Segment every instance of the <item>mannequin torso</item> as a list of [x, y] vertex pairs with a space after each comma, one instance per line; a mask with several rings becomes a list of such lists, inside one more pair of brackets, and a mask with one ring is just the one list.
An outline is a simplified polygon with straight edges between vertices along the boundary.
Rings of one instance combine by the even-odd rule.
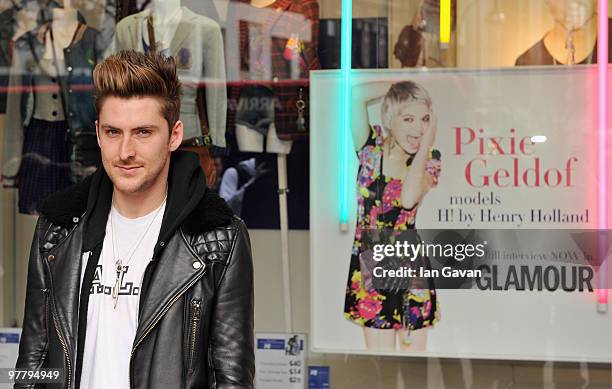
[[[597, 19], [594, 13], [584, 25], [579, 28], [572, 31], [572, 40], [574, 48], [574, 63], [580, 63], [586, 60], [592, 54], [597, 38]], [[555, 22], [553, 29], [546, 34], [543, 41], [546, 48], [557, 63], [563, 64], [567, 64], [569, 59], [569, 51], [567, 45], [568, 36], [570, 32], [559, 22]]]

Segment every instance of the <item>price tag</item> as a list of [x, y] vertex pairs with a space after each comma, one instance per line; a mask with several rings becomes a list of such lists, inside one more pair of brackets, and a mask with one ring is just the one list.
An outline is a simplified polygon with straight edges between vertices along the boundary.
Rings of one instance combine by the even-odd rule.
[[305, 336], [301, 334], [271, 333], [258, 333], [256, 337], [256, 384], [257, 388], [268, 389], [300, 389], [304, 388], [305, 382]]

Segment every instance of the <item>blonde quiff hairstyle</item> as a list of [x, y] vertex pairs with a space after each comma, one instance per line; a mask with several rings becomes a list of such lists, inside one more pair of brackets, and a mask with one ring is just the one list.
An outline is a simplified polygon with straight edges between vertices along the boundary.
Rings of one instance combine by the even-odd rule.
[[432, 106], [432, 101], [428, 92], [420, 85], [411, 81], [403, 81], [392, 84], [384, 97], [381, 107], [381, 114], [383, 125], [388, 134], [393, 116], [397, 114], [398, 105], [407, 101], [418, 101], [426, 104], [430, 110]]
[[140, 53], [133, 50], [123, 50], [110, 56], [96, 66], [93, 72], [93, 84], [95, 104], [99, 116], [105, 99], [110, 96], [122, 98], [141, 97], [152, 97], [158, 99], [161, 104], [161, 113], [167, 122], [170, 132], [179, 118], [180, 112], [182, 88], [176, 72], [176, 66], [173, 58], [163, 56], [157, 53]]

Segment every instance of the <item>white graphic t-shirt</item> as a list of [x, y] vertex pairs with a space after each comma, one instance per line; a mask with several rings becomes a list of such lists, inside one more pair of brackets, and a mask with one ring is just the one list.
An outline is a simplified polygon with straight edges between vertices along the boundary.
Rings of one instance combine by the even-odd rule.
[[[89, 298], [86, 336], [84, 348], [80, 387], [92, 389], [119, 389], [128, 388], [129, 361], [138, 322], [140, 290], [145, 270], [152, 257], [154, 248], [160, 232], [166, 201], [160, 207], [147, 215], [134, 219], [123, 217], [113, 206], [111, 209], [113, 225], [111, 230], [111, 215], [109, 214], [102, 250], [95, 272]], [[118, 301], [115, 309], [112, 291], [117, 275], [115, 262], [118, 257], [122, 259], [122, 269], [119, 280], [120, 284]], [[113, 228], [115, 233], [115, 257], [113, 254]], [[81, 273], [81, 284], [84, 276], [85, 263], [83, 263]], [[152, 222], [145, 236], [143, 235]], [[139, 240], [137, 248], [133, 251]]]

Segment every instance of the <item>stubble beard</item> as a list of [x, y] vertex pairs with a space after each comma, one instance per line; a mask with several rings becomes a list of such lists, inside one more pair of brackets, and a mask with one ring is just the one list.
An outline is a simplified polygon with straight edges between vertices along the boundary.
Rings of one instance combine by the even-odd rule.
[[[114, 187], [125, 194], [134, 194], [146, 192], [149, 189], [156, 183], [161, 175], [168, 160], [168, 156], [166, 156], [161, 164], [158, 165], [154, 171], [146, 172], [147, 165], [143, 168], [145, 171], [143, 177], [125, 178], [119, 174], [109, 175]], [[151, 167], [151, 164], [147, 166]]]

